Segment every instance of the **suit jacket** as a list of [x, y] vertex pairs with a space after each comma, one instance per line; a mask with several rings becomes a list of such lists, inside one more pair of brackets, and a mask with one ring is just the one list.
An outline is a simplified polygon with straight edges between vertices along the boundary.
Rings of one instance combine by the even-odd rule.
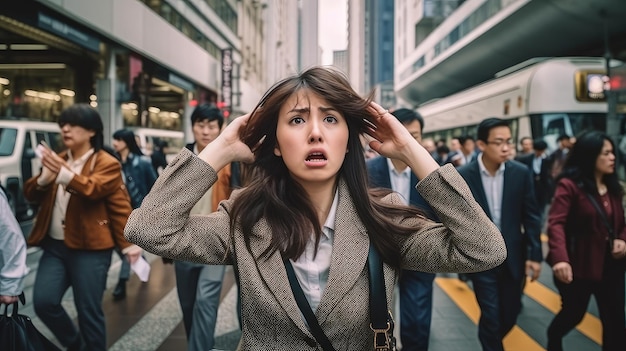
[[[606, 254], [608, 256], [608, 231], [595, 207], [591, 203], [584, 191], [572, 179], [562, 178], [557, 184], [554, 198], [550, 208], [548, 223], [549, 247], [547, 262], [551, 265], [561, 262], [568, 262], [572, 267], [574, 279], [587, 279], [597, 281], [602, 280]], [[608, 218], [618, 239], [626, 240], [626, 228], [622, 206], [622, 200], [620, 196], [611, 196], [610, 200], [613, 216]], [[617, 265], [623, 265], [624, 260], [612, 260], [607, 261]], [[602, 207], [601, 198], [595, 193], [596, 202]]]
[[[80, 174], [75, 175], [65, 189], [71, 194], [66, 211], [64, 234], [64, 241], [66, 246], [73, 249], [90, 250], [99, 250], [110, 249], [116, 246], [123, 250], [132, 245], [124, 238], [123, 230], [129, 215], [132, 210], [130, 199], [122, 178], [120, 162], [102, 149], [89, 157]], [[29, 245], [39, 245], [48, 233], [57, 191], [59, 184], [53, 183], [42, 187], [37, 184], [38, 175], [28, 180], [24, 185], [24, 194], [28, 200], [39, 204], [39, 211], [28, 242]], [[58, 155], [67, 160], [67, 152], [62, 152]]]
[[[218, 211], [206, 216], [188, 216], [194, 204], [217, 179], [216, 170], [187, 150], [182, 150], [159, 178], [141, 206], [132, 213], [125, 231], [128, 240], [160, 256], [208, 264], [236, 264], [239, 276], [242, 316], [242, 336], [238, 350], [291, 350], [320, 349], [304, 322], [291, 290], [280, 253], [274, 252], [269, 258], [259, 257], [269, 245], [272, 235], [269, 224], [263, 218], [253, 227], [250, 239], [250, 251], [246, 246], [243, 233], [238, 225], [231, 234], [231, 211], [234, 199], [241, 190], [235, 191], [229, 200], [221, 202]], [[444, 166], [420, 182], [418, 189], [448, 227], [419, 217], [395, 219], [416, 228], [413, 235], [396, 237], [401, 252], [403, 268], [430, 272], [477, 271], [489, 269], [498, 265], [504, 260], [506, 251], [503, 240], [495, 227], [473, 199], [469, 190], [452, 166]], [[357, 214], [347, 186], [341, 179], [338, 185], [338, 205], [335, 222], [335, 233], [328, 282], [315, 314], [322, 328], [337, 350], [373, 350], [373, 334], [369, 326], [369, 288], [366, 262], [369, 246], [369, 235]], [[387, 297], [390, 306], [396, 275], [394, 269], [384, 264], [384, 272]], [[391, 195], [385, 200], [400, 203], [398, 196]]]
[[[368, 173], [369, 182], [371, 187], [378, 187], [392, 189], [387, 158], [380, 156], [378, 156], [366, 162]], [[427, 218], [437, 221], [439, 220], [430, 206], [418, 192], [415, 186], [419, 182], [413, 171], [410, 174], [410, 182], [411, 183], [409, 205], [422, 209]]]
[[[534, 195], [534, 189], [530, 170], [522, 164], [516, 161], [507, 161], [505, 165], [501, 215], [501, 232], [507, 247], [507, 256], [506, 265], [515, 279], [521, 279], [524, 275], [525, 263], [527, 259], [538, 262], [542, 262], [542, 255], [540, 238], [541, 224], [540, 213]], [[476, 200], [490, 218], [492, 217], [488, 204], [481, 177], [477, 159], [459, 168], [459, 172], [466, 181]]]
[[535, 193], [535, 197], [540, 210], [544, 208], [550, 201], [552, 190], [552, 179], [550, 175], [550, 163], [547, 158], [543, 158], [542, 161], [539, 174], [534, 173], [533, 163], [535, 158], [535, 153], [520, 156], [517, 160], [527, 166], [533, 176], [533, 182]]

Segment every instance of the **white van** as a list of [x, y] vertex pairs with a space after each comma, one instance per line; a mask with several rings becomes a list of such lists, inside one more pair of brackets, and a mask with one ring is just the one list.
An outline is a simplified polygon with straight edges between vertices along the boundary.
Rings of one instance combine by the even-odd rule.
[[21, 120], [10, 120], [0, 119], [0, 183], [6, 190], [11, 207], [19, 222], [33, 218], [37, 211], [25, 199], [23, 193], [23, 185], [24, 181], [39, 173], [41, 166], [41, 160], [35, 156], [34, 151], [38, 143], [43, 140], [49, 144], [52, 149], [58, 152], [64, 148], [61, 137], [60, 128], [57, 123]]
[[138, 144], [145, 156], [151, 156], [156, 145], [157, 148], [161, 147], [168, 164], [174, 157], [185, 145], [184, 133], [181, 131], [147, 128], [130, 128], [135, 134]]

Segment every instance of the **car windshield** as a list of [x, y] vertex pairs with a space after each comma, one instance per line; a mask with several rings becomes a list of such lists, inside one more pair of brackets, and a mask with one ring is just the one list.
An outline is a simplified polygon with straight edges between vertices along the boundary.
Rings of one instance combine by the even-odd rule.
[[0, 157], [4, 156], [8, 156], [12, 155], [16, 142], [17, 133], [17, 129], [11, 128], [0, 128]]

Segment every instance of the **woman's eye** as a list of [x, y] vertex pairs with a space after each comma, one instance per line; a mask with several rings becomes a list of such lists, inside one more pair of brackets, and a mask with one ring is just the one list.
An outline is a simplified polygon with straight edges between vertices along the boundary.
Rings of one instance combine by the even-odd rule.
[[325, 120], [325, 122], [331, 123], [335, 123], [337, 122], [337, 118], [333, 117], [335, 116], [330, 115], [328, 116], [326, 116], [324, 120]]
[[291, 119], [290, 123], [295, 124], [300, 124], [304, 122], [304, 119], [300, 117], [295, 117]]

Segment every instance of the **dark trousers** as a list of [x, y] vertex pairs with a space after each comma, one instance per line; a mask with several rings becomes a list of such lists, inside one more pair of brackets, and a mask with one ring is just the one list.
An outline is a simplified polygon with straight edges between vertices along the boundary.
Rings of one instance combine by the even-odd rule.
[[175, 261], [175, 266], [177, 289], [179, 300], [183, 314], [183, 319], [188, 341], [188, 351], [200, 351], [209, 350], [214, 347], [214, 332], [216, 326], [222, 283], [226, 266], [218, 265], [207, 265], [181, 261]]
[[[106, 280], [111, 261], [112, 250], [91, 251], [70, 249], [66, 247], [63, 241], [46, 238], [42, 244], [43, 253], [39, 263], [34, 286], [33, 299], [34, 308], [37, 315], [64, 346], [73, 345], [82, 337], [84, 350], [95, 351], [106, 350], [106, 334], [104, 313], [102, 309], [102, 300], [106, 285]], [[61, 304], [62, 299], [65, 293], [71, 285], [78, 317], [78, 332], [73, 322]]]
[[400, 335], [403, 351], [424, 351], [428, 350], [432, 311], [433, 289], [433, 282], [435, 274], [407, 270], [403, 270], [399, 279], [400, 297]]
[[561, 296], [562, 308], [552, 321], [548, 329], [548, 351], [562, 351], [562, 338], [579, 324], [586, 312], [591, 295], [593, 294], [597, 303], [603, 330], [603, 343], [602, 350], [609, 351], [623, 351], [626, 347], [626, 342], [624, 318], [625, 290], [624, 286], [625, 280], [623, 270], [615, 270], [611, 272], [605, 272], [601, 282], [575, 279], [569, 284], [565, 284], [555, 278], [554, 282]]
[[491, 270], [483, 272], [469, 274], [477, 300], [481, 310], [481, 315], [478, 327], [478, 334], [480, 342], [484, 351], [503, 351], [503, 347], [502, 340], [511, 329], [515, 326], [518, 315], [521, 309], [522, 286], [523, 280], [512, 276], [508, 268], [505, 264]]

